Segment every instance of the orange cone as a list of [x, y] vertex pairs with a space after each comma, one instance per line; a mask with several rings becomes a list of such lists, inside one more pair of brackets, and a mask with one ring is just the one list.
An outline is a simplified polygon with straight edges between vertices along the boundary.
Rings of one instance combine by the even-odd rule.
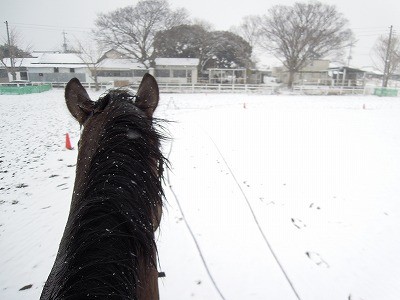
[[68, 150], [72, 150], [74, 148], [71, 146], [70, 137], [69, 139], [69, 135], [70, 134], [66, 133], [66, 147]]

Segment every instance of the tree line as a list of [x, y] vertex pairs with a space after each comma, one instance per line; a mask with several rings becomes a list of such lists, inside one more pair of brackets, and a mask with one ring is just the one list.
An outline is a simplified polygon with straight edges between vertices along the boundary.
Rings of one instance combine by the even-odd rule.
[[[264, 15], [246, 16], [240, 25], [228, 31], [212, 31], [209, 26], [190, 21], [187, 12], [183, 9], [171, 10], [167, 0], [141, 0], [137, 5], [119, 9], [110, 13], [100, 15], [96, 22], [98, 41], [104, 45], [115, 47], [133, 57], [147, 66], [152, 64], [155, 57], [194, 57], [200, 60], [200, 73], [209, 68], [249, 68], [254, 67], [255, 63], [252, 59], [252, 52], [256, 47], [272, 55], [282, 62], [289, 74], [288, 87], [292, 86], [295, 74], [305, 67], [311, 60], [325, 58], [342, 58], [345, 51], [350, 45], [354, 45], [355, 39], [353, 32], [347, 27], [349, 23], [345, 16], [337, 10], [336, 6], [326, 4], [316, 1], [304, 3], [298, 2], [291, 5], [274, 5]], [[377, 66], [383, 69], [383, 65], [389, 58], [388, 77], [400, 67], [400, 43], [397, 37], [392, 38], [389, 48], [387, 38], [380, 37], [375, 47], [375, 53], [378, 58]], [[386, 50], [388, 57], [381, 55]]]
[[[253, 53], [255, 48], [274, 56], [285, 66], [289, 74], [289, 87], [293, 85], [294, 75], [306, 66], [311, 60], [326, 58], [341, 58], [347, 48], [355, 42], [354, 34], [348, 27], [349, 21], [334, 6], [315, 1], [305, 3], [299, 2], [289, 5], [274, 5], [263, 15], [248, 16], [244, 17], [241, 24], [228, 31], [214, 31], [212, 26], [203, 21], [191, 21], [188, 13], [184, 8], [172, 10], [167, 0], [140, 0], [137, 4], [117, 9], [108, 13], [99, 14], [95, 22], [94, 39], [97, 44], [97, 51], [92, 50], [79, 41], [77, 49], [84, 61], [94, 69], [104, 49], [114, 49], [127, 56], [135, 59], [147, 68], [152, 66], [156, 57], [172, 57], [199, 58], [199, 74], [210, 68], [255, 68]], [[389, 44], [386, 37], [381, 37], [377, 42], [374, 49], [377, 57], [377, 67], [390, 60], [388, 71], [392, 74], [400, 68], [400, 40], [393, 36]], [[0, 50], [0, 59], [5, 56], [5, 51]]]

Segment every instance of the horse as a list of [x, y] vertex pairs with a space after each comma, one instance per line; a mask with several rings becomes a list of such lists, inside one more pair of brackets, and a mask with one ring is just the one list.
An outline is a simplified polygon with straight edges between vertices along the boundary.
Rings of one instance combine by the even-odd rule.
[[82, 128], [76, 167], [76, 174], [69, 215], [54, 264], [42, 291], [40, 300], [57, 299], [159, 299], [157, 261], [157, 250], [154, 233], [159, 226], [161, 218], [164, 196], [162, 185], [163, 177], [163, 167], [167, 162], [160, 149], [162, 140], [165, 136], [161, 134], [159, 120], [152, 117], [160, 99], [157, 81], [149, 74], [145, 74], [135, 95], [124, 89], [111, 90], [96, 101], [92, 101], [82, 84], [75, 77], [69, 81], [65, 89], [65, 98], [67, 107], [74, 118], [78, 121]]

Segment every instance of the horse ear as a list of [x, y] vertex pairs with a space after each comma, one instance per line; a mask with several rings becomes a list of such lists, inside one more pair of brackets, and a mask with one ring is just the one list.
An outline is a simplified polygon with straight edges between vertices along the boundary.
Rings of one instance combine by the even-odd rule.
[[143, 77], [138, 89], [137, 95], [138, 97], [134, 104], [146, 113], [147, 117], [151, 118], [158, 104], [159, 98], [159, 90], [158, 85], [154, 77], [150, 74], [146, 73]]
[[94, 105], [85, 89], [77, 78], [72, 78], [67, 84], [65, 91], [65, 97], [67, 106], [70, 112], [75, 119], [82, 125], [89, 115], [92, 113]]

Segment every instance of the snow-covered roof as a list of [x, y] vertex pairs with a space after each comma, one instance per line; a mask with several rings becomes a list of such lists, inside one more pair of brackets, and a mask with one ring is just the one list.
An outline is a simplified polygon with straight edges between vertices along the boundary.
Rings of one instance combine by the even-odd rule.
[[82, 60], [77, 54], [73, 53], [36, 53], [38, 57], [37, 58], [37, 62], [34, 63], [43, 64], [82, 64], [83, 62]]
[[[15, 66], [20, 67], [48, 67], [71, 68], [82, 68], [86, 67], [81, 58], [75, 53], [51, 53], [43, 52], [45, 53], [36, 52], [32, 54], [35, 56], [31, 58], [15, 58]], [[134, 59], [122, 59], [104, 58], [99, 65], [99, 68], [103, 69], [120, 70], [125, 70], [146, 69], [145, 66]], [[157, 66], [176, 66], [197, 67], [199, 63], [199, 59], [195, 58], [156, 58], [155, 62]], [[5, 61], [7, 66], [11, 66], [10, 59], [6, 58]]]
[[[28, 67], [33, 63], [37, 61], [37, 58], [33, 57], [35, 58], [14, 58], [14, 66], [17, 67]], [[4, 58], [3, 61], [6, 65], [7, 67], [11, 67], [11, 62], [10, 58]], [[1, 64], [0, 67], [2, 66]]]
[[379, 75], [383, 75], [383, 72], [379, 70], [378, 71], [375, 67], [371, 66], [369, 66], [361, 68], [368, 73], [371, 74]]
[[133, 59], [115, 59], [107, 58], [103, 60], [102, 60], [99, 65], [98, 67], [102, 69], [132, 70], [135, 69], [146, 69], [143, 64], [140, 63]]
[[[79, 56], [73, 53], [41, 53], [35, 52], [31, 58], [14, 58], [14, 65], [17, 67], [46, 67], [83, 68], [87, 66], [84, 63], [79, 57]], [[11, 65], [10, 58], [5, 58], [4, 61], [9, 68]]]
[[171, 66], [198, 66], [199, 62], [199, 59], [197, 58], [156, 58], [155, 61], [156, 65]]
[[57, 63], [51, 64], [38, 64], [36, 63], [31, 65], [27, 67], [32, 68], [72, 68], [76, 69], [81, 68], [87, 68], [87, 65], [83, 64], [77, 64], [73, 63], [73, 64], [64, 63], [56, 64]]

